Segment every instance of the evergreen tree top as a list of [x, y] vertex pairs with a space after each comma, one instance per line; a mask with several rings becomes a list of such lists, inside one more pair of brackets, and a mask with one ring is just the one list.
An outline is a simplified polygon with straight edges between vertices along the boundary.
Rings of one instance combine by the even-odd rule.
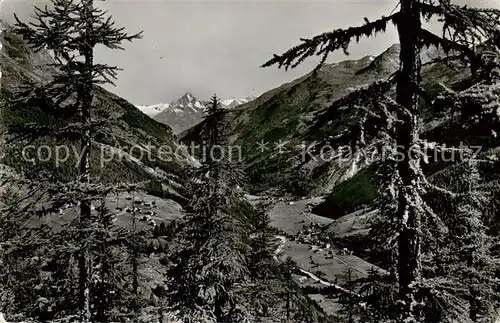
[[[457, 52], [475, 65], [478, 58], [474, 52], [477, 45], [487, 40], [492, 40], [499, 49], [500, 30], [498, 26], [500, 25], [500, 10], [496, 9], [474, 8], [451, 4], [450, 0], [417, 0], [413, 10], [418, 12], [421, 17], [427, 21], [436, 18], [442, 23], [442, 36], [437, 35], [424, 28], [416, 31], [422, 46], [435, 46], [448, 53], [452, 51]], [[385, 32], [389, 22], [396, 26], [406, 18], [401, 10], [387, 17], [383, 16], [378, 20], [371, 22], [365, 17], [365, 25], [343, 29], [338, 29], [318, 35], [310, 39], [301, 38], [301, 43], [280, 55], [276, 55], [271, 59], [262, 65], [262, 67], [277, 65], [286, 69], [298, 67], [306, 58], [313, 56], [320, 56], [321, 60], [317, 68], [324, 64], [329, 54], [341, 49], [348, 55], [348, 47], [354, 41], [358, 42], [361, 38], [373, 36], [380, 32]]]
[[28, 23], [21, 22], [15, 14], [14, 15], [16, 22], [16, 32], [22, 35], [25, 40], [36, 50], [46, 47], [50, 50], [58, 51], [56, 54], [60, 54], [64, 51], [70, 52], [75, 51], [83, 52], [87, 48], [100, 44], [111, 49], [124, 49], [120, 46], [123, 41], [131, 41], [142, 37], [142, 31], [136, 34], [130, 35], [124, 32], [124, 28], [116, 28], [111, 16], [107, 11], [94, 7], [92, 0], [79, 1], [69, 0], [51, 0], [53, 7], [49, 9], [47, 5], [43, 8], [35, 6], [34, 22]]
[[221, 105], [220, 100], [215, 93], [210, 99], [207, 110], [207, 115], [205, 118], [216, 115], [216, 114], [220, 114], [228, 112], [229, 110], [225, 108]]
[[[124, 28], [115, 27], [112, 17], [105, 11], [94, 6], [93, 0], [51, 0], [51, 6], [46, 6], [42, 8], [36, 6], [32, 21], [27, 23], [23, 22], [14, 14], [16, 23], [13, 27], [13, 32], [20, 35], [30, 48], [36, 52], [44, 49], [52, 52], [54, 60], [47, 65], [54, 67], [55, 72], [50, 76], [50, 80], [42, 83], [37, 80], [28, 79], [9, 101], [14, 109], [18, 103], [25, 103], [31, 100], [36, 100], [43, 109], [61, 119], [68, 119], [71, 123], [64, 128], [33, 124], [20, 125], [17, 129], [10, 129], [10, 133], [14, 133], [32, 139], [48, 135], [78, 139], [81, 131], [88, 129], [94, 130], [102, 127], [109, 122], [95, 122], [89, 118], [84, 122], [80, 120], [74, 120], [78, 111], [82, 111], [82, 104], [86, 105], [86, 109], [91, 108], [93, 103], [92, 94], [99, 84], [112, 84], [120, 68], [95, 62], [94, 57], [94, 49], [98, 44], [111, 49], [122, 49], [121, 44], [126, 41], [131, 41], [142, 38], [142, 32], [130, 35], [124, 32]], [[83, 103], [85, 97], [88, 102]]]
[[[15, 21], [14, 32], [20, 35], [35, 52], [46, 49], [54, 53], [55, 63], [49, 64], [60, 71], [59, 75], [54, 76], [53, 87], [57, 84], [63, 84], [74, 91], [73, 87], [82, 82], [83, 74], [88, 73], [89, 65], [83, 62], [83, 57], [91, 55], [94, 47], [98, 45], [104, 46], [110, 49], [125, 49], [120, 45], [124, 42], [142, 38], [142, 32], [130, 35], [125, 32], [123, 27], [116, 27], [111, 15], [107, 12], [94, 6], [92, 0], [79, 1], [71, 0], [51, 0], [52, 8], [46, 7], [42, 8], [35, 6], [34, 21], [27, 23], [23, 22], [14, 14]], [[91, 68], [91, 73], [94, 84], [113, 84], [112, 80], [116, 78], [117, 67], [104, 64], [92, 63]], [[66, 93], [58, 87], [55, 92]]]

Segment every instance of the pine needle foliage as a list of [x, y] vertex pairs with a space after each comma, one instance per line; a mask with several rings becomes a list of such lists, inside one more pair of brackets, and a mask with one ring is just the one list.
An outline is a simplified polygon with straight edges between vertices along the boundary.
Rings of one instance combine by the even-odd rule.
[[[384, 154], [378, 170], [380, 186], [380, 210], [386, 224], [384, 244], [388, 249], [393, 247], [399, 298], [397, 302], [397, 322], [428, 322], [426, 304], [429, 288], [424, 282], [422, 258], [430, 226], [445, 236], [448, 229], [444, 220], [438, 216], [424, 199], [428, 191], [447, 191], [431, 183], [423, 173], [421, 164], [426, 162], [429, 146], [439, 149], [447, 149], [435, 143], [430, 143], [420, 138], [422, 118], [419, 102], [429, 97], [421, 87], [421, 68], [420, 53], [423, 48], [431, 46], [437, 47], [450, 57], [461, 60], [468, 64], [473, 75], [480, 78], [496, 75], [497, 71], [480, 47], [487, 44], [495, 55], [500, 49], [499, 36], [500, 10], [472, 8], [453, 4], [448, 0], [400, 0], [398, 12], [371, 22], [365, 17], [365, 24], [361, 26], [335, 30], [307, 39], [301, 39], [301, 43], [280, 55], [274, 55], [263, 67], [276, 65], [280, 68], [294, 68], [311, 56], [320, 56], [320, 62], [315, 71], [319, 70], [330, 53], [342, 49], [346, 55], [351, 43], [386, 30], [389, 23], [393, 24], [397, 30], [401, 46], [399, 70], [387, 79], [354, 91], [318, 113], [311, 127], [316, 131], [338, 115], [342, 109], [351, 109], [357, 121], [349, 133], [333, 142], [327, 139], [317, 145], [328, 144], [335, 146], [348, 144], [357, 149], [376, 147]], [[489, 96], [483, 91], [480, 99], [468, 97], [482, 109], [495, 110], [495, 95]], [[423, 22], [437, 19], [443, 28], [440, 36], [424, 29]], [[396, 99], [387, 96], [387, 91], [396, 86]]]
[[166, 284], [168, 291], [166, 297], [168, 308], [182, 319], [197, 322], [249, 322], [253, 316], [246, 300], [242, 296], [249, 277], [246, 256], [248, 252], [248, 231], [240, 218], [228, 212], [233, 204], [236, 190], [235, 184], [240, 182], [233, 171], [232, 162], [223, 154], [227, 147], [227, 129], [218, 99], [214, 96], [208, 111], [207, 126], [203, 134], [206, 153], [200, 168], [192, 170], [192, 180], [190, 184], [191, 196], [187, 207], [185, 219], [181, 231], [179, 246], [170, 258], [172, 265], [168, 269]]
[[[122, 49], [121, 43], [141, 38], [141, 34], [129, 35], [120, 28], [115, 27], [111, 17], [104, 11], [94, 6], [94, 1], [53, 0], [50, 7], [36, 7], [32, 22], [24, 23], [16, 16], [13, 31], [22, 37], [24, 42], [34, 51], [47, 50], [52, 53], [53, 61], [49, 64], [54, 73], [47, 81], [25, 79], [25, 83], [8, 103], [9, 108], [25, 107], [34, 103], [57, 120], [53, 125], [23, 124], [12, 127], [8, 130], [9, 145], [22, 145], [30, 142], [45, 143], [63, 139], [65, 144], [79, 142], [79, 150], [81, 158], [78, 162], [78, 175], [66, 182], [59, 181], [52, 174], [38, 171], [37, 161], [32, 169], [27, 169], [17, 178], [9, 180], [8, 185], [16, 189], [33, 188], [37, 194], [30, 196], [23, 195], [23, 201], [13, 201], [3, 209], [8, 217], [44, 222], [59, 213], [71, 212], [78, 208], [76, 219], [55, 230], [43, 224], [30, 227], [19, 221], [15, 224], [21, 234], [5, 241], [12, 248], [1, 256], [20, 255], [14, 267], [8, 269], [11, 274], [22, 273], [25, 284], [6, 285], [14, 298], [32, 294], [26, 291], [35, 287], [46, 294], [35, 299], [25, 300], [10, 307], [8, 313], [37, 318], [42, 321], [78, 315], [80, 322], [109, 321], [118, 291], [118, 282], [112, 269], [117, 259], [116, 250], [123, 242], [124, 232], [110, 226], [111, 213], [102, 208], [92, 206], [97, 202], [103, 201], [108, 194], [131, 190], [128, 184], [109, 186], [101, 184], [91, 177], [91, 152], [92, 142], [96, 129], [105, 128], [104, 122], [95, 122], [95, 100], [94, 95], [98, 85], [112, 84], [119, 68], [94, 62], [94, 50], [96, 46], [104, 46], [111, 49]], [[29, 259], [39, 259], [38, 268], [31, 267]], [[24, 254], [20, 251], [33, 243], [32, 247]], [[40, 244], [41, 240], [53, 249], [49, 250]]]

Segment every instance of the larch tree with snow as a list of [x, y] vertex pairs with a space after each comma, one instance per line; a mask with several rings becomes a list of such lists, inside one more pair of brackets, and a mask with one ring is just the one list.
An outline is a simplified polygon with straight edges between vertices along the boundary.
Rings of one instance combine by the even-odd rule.
[[[499, 20], [500, 11], [492, 9], [479, 9], [455, 5], [448, 0], [399, 0], [399, 11], [374, 21], [366, 20], [363, 26], [335, 30], [307, 39], [302, 39], [302, 43], [266, 62], [263, 67], [275, 65], [292, 69], [309, 57], [317, 55], [321, 57], [320, 67], [332, 51], [343, 50], [347, 55], [349, 45], [353, 42], [386, 30], [388, 24], [393, 23], [398, 31], [400, 46], [400, 68], [389, 79], [358, 90], [335, 102], [318, 116], [315, 127], [319, 128], [334, 118], [339, 109], [347, 107], [361, 111], [356, 137], [358, 147], [366, 145], [368, 140], [377, 141], [387, 149], [382, 174], [381, 192], [383, 204], [380, 209], [384, 216], [394, 218], [396, 232], [394, 236], [397, 240], [397, 280], [399, 289], [398, 322], [425, 322], [423, 298], [422, 239], [423, 226], [437, 219], [431, 219], [434, 213], [422, 198], [427, 190], [439, 189], [427, 181], [421, 166], [428, 143], [420, 138], [422, 111], [420, 107], [421, 97], [426, 97], [421, 85], [421, 65], [420, 52], [424, 46], [435, 46], [447, 53], [468, 62], [473, 73], [477, 73], [484, 64], [483, 56], [476, 50], [478, 45], [486, 40], [493, 40], [498, 51]], [[442, 36], [436, 35], [424, 28], [423, 23], [437, 18], [442, 24]], [[385, 94], [394, 86], [396, 90], [395, 100]], [[364, 128], [370, 118], [372, 127]], [[405, 158], [397, 158], [399, 152]]]

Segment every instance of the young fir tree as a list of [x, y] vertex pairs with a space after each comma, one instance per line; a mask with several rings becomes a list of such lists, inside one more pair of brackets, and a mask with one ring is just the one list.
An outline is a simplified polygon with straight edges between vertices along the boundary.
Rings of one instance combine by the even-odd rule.
[[91, 255], [96, 264], [93, 269], [91, 284], [91, 311], [92, 319], [98, 322], [108, 322], [119, 318], [120, 301], [126, 298], [122, 295], [127, 292], [120, 288], [121, 284], [118, 282], [123, 279], [121, 271], [114, 269], [122, 260], [120, 256], [121, 249], [115, 246], [120, 245], [128, 234], [124, 229], [115, 228], [112, 224], [113, 218], [115, 215], [108, 210], [104, 198], [96, 209], [97, 217], [94, 223], [98, 226], [94, 233], [96, 236], [96, 246], [90, 249], [93, 251]]
[[[366, 23], [362, 26], [336, 30], [308, 39], [303, 39], [301, 44], [294, 47], [282, 55], [277, 55], [262, 66], [296, 67], [307, 58], [314, 55], [320, 55], [322, 65], [330, 53], [342, 49], [346, 54], [350, 43], [386, 30], [387, 23], [391, 22], [396, 26], [400, 43], [400, 68], [390, 79], [359, 90], [336, 102], [321, 115], [315, 125], [318, 129], [332, 119], [342, 107], [360, 108], [364, 120], [370, 119], [378, 125], [369, 129], [364, 128], [365, 122], [360, 122], [359, 133], [362, 145], [370, 134], [364, 132], [370, 130], [372, 137], [378, 137], [389, 151], [387, 167], [391, 172], [382, 174], [383, 180], [381, 191], [384, 203], [381, 210], [384, 216], [395, 217], [397, 238], [397, 274], [401, 304], [399, 321], [408, 322], [421, 322], [425, 320], [418, 288], [422, 283], [422, 224], [426, 217], [432, 217], [433, 213], [428, 207], [422, 198], [429, 186], [422, 171], [421, 163], [427, 143], [420, 138], [421, 123], [421, 109], [419, 109], [419, 96], [424, 93], [420, 86], [421, 80], [421, 69], [420, 52], [423, 46], [433, 45], [468, 61], [474, 74], [484, 63], [475, 50], [477, 45], [487, 39], [493, 39], [498, 36], [499, 10], [471, 8], [452, 4], [449, 0], [399, 0], [399, 11], [372, 22], [365, 18]], [[422, 26], [423, 20], [430, 20], [437, 17], [442, 22], [443, 32], [441, 37], [430, 32]], [[397, 86], [395, 101], [384, 95], [393, 85]], [[405, 158], [397, 158], [399, 152]]]
[[131, 229], [132, 235], [130, 241], [130, 247], [129, 247], [131, 251], [130, 255], [130, 259], [132, 268], [132, 285], [131, 291], [133, 296], [132, 299], [132, 306], [134, 313], [139, 313], [140, 304], [138, 303], [139, 295], [139, 273], [138, 273], [140, 258], [140, 238], [137, 233], [136, 214], [136, 208], [134, 204], [135, 200], [135, 195], [133, 195], [132, 202], [132, 218]]
[[180, 319], [195, 322], [251, 322], [252, 310], [248, 305], [249, 301], [243, 297], [249, 277], [246, 255], [248, 251], [248, 229], [240, 217], [230, 212], [237, 196], [240, 175], [234, 169], [232, 161], [228, 156], [228, 128], [225, 121], [225, 114], [220, 105], [218, 99], [214, 96], [209, 106], [203, 133], [204, 144], [202, 164], [198, 169], [193, 170], [190, 186], [191, 195], [180, 236], [179, 246], [170, 258], [172, 265], [168, 270], [166, 283], [168, 290], [165, 299], [169, 307]]
[[359, 298], [353, 296], [352, 292], [355, 292], [356, 282], [352, 274], [352, 268], [348, 268], [344, 274], [346, 278], [346, 283], [344, 288], [345, 288], [352, 293], [342, 293], [339, 298], [339, 303], [342, 307], [339, 313], [343, 318], [343, 321], [349, 323], [355, 323], [357, 315], [357, 311], [359, 307]]
[[[16, 104], [20, 105], [37, 102], [45, 113], [49, 113], [60, 121], [52, 125], [28, 124], [20, 125], [11, 129], [11, 133], [23, 138], [37, 139], [41, 138], [64, 139], [64, 143], [80, 141], [80, 159], [78, 163], [78, 177], [73, 181], [62, 183], [49, 176], [42, 179], [30, 178], [31, 185], [43, 188], [45, 193], [42, 208], [38, 200], [30, 203], [29, 207], [11, 209], [16, 215], [25, 214], [28, 218], [36, 215], [45, 216], [56, 213], [69, 205], [79, 204], [79, 216], [65, 230], [50, 237], [59, 243], [55, 245], [62, 254], [68, 254], [71, 259], [78, 258], [78, 310], [81, 322], [90, 322], [93, 316], [102, 316], [107, 310], [100, 310], [98, 304], [91, 304], [98, 300], [92, 293], [94, 268], [100, 268], [102, 284], [108, 286], [107, 277], [107, 258], [94, 258], [95, 253], [102, 243], [107, 243], [109, 237], [98, 234], [105, 231], [99, 223], [99, 218], [92, 209], [92, 201], [101, 200], [115, 188], [92, 182], [90, 160], [93, 134], [102, 124], [96, 121], [93, 110], [95, 102], [94, 93], [98, 85], [111, 83], [119, 68], [93, 62], [95, 46], [102, 45], [111, 49], [119, 49], [122, 42], [140, 38], [140, 34], [128, 35], [120, 28], [116, 28], [110, 17], [106, 18], [106, 13], [95, 7], [92, 0], [84, 0], [77, 2], [70, 0], [52, 0], [52, 7], [41, 9], [35, 6], [34, 22], [26, 24], [17, 19], [14, 29], [33, 50], [37, 51], [46, 49], [52, 52], [55, 61], [51, 65], [56, 71], [49, 81], [42, 84], [29, 80], [25, 90], [18, 94]], [[61, 310], [58, 316], [69, 314]], [[22, 230], [34, 234], [34, 230]], [[68, 274], [74, 266], [68, 266]], [[113, 240], [122, 240], [117, 236]]]
[[[48, 250], [48, 246], [52, 245], [50, 229], [47, 225], [41, 225], [32, 231], [23, 228], [32, 214], [28, 212], [17, 212], [17, 210], [28, 208], [30, 203], [26, 201], [26, 194], [37, 195], [39, 189], [24, 185], [15, 187], [10, 184], [14, 181], [19, 182], [19, 178], [12, 178], [14, 174], [5, 173], [1, 175], [2, 180], [0, 198], [0, 220], [1, 224], [0, 241], [0, 287], [2, 291], [0, 295], [0, 311], [8, 315], [14, 313], [18, 314], [23, 313], [27, 316], [35, 318], [43, 322], [50, 317], [50, 313], [57, 304], [53, 301], [55, 288], [45, 288], [50, 283], [51, 277], [42, 276], [42, 269], [46, 264], [46, 254]], [[65, 293], [58, 298], [62, 300], [71, 293]], [[61, 285], [66, 281], [63, 277], [56, 274], [60, 279]]]
[[269, 204], [259, 204], [253, 208], [251, 218], [250, 252], [248, 258], [251, 281], [255, 288], [250, 289], [251, 294], [247, 296], [252, 301], [252, 306], [259, 319], [265, 319], [282, 322], [323, 322], [327, 316], [304, 294], [292, 274], [297, 270], [296, 264], [289, 259], [283, 262], [278, 259], [277, 253], [282, 247], [283, 239], [278, 239], [275, 230], [270, 226], [269, 211]]
[[353, 306], [359, 315], [360, 322], [372, 323], [383, 322], [398, 322], [397, 317], [397, 310], [396, 306], [398, 298], [398, 290], [394, 283], [394, 279], [390, 276], [381, 273], [372, 267], [368, 272], [367, 277], [356, 282], [359, 287], [359, 292], [362, 296], [362, 302], [355, 303], [355, 299], [350, 301], [349, 306]]

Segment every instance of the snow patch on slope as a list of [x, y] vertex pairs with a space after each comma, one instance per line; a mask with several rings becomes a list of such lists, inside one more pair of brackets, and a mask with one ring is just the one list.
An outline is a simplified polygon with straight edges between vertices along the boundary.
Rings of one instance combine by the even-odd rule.
[[248, 97], [244, 98], [232, 98], [226, 99], [221, 101], [221, 104], [227, 108], [233, 108], [240, 105], [247, 103], [254, 100], [254, 98], [252, 97]]
[[170, 107], [170, 104], [166, 103], [158, 103], [160, 104], [148, 105], [140, 105], [136, 106], [139, 110], [150, 117], [153, 117], [162, 112]]

